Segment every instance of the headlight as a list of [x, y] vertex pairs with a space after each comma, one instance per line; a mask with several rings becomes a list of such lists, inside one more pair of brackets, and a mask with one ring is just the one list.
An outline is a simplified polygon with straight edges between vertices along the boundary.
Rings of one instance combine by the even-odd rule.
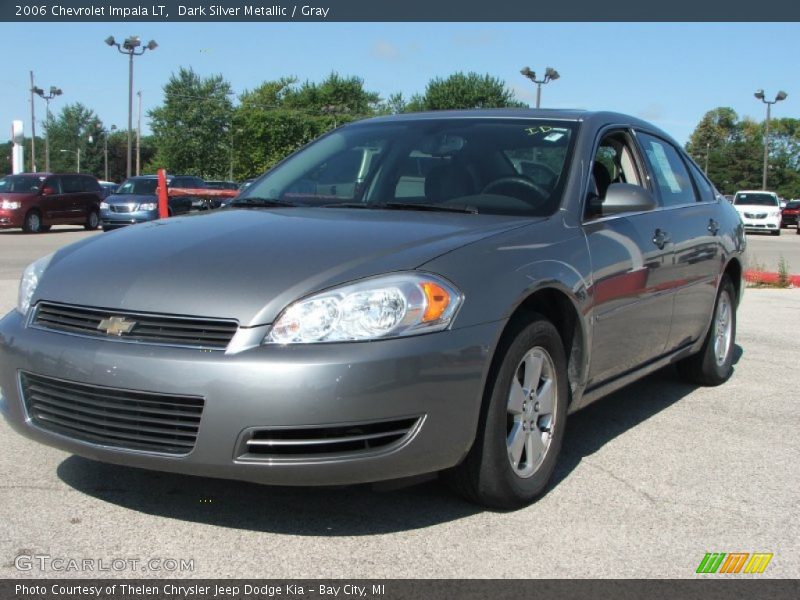
[[99, 204], [101, 210], [108, 210], [109, 208], [109, 204], [106, 202], [104, 201]]
[[17, 309], [22, 315], [26, 315], [30, 307], [31, 301], [41, 279], [43, 273], [51, 261], [53, 254], [50, 254], [30, 264], [23, 273], [19, 287]]
[[16, 201], [3, 200], [0, 203], [0, 208], [7, 210], [15, 210], [20, 208], [21, 204], [20, 202]]
[[153, 202], [149, 202], [151, 203], [140, 203], [138, 207], [138, 210], [143, 211], [148, 211], [155, 210], [158, 206], [158, 204]]
[[372, 278], [326, 291], [295, 302], [285, 309], [272, 326], [263, 343], [268, 344], [311, 343], [372, 340], [382, 338], [406, 336], [443, 330], [448, 327], [463, 299], [462, 295], [453, 285], [439, 277], [423, 273], [399, 273]]

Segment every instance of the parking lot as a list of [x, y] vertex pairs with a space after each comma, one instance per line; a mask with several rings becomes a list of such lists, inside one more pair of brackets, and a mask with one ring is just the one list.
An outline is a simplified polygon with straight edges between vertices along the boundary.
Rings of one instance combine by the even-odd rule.
[[[395, 491], [375, 491], [366, 486], [326, 489], [277, 488], [151, 472], [97, 463], [29, 442], [0, 421], [0, 497], [4, 517], [0, 524], [0, 577], [109, 576], [98, 572], [19, 571], [14, 564], [17, 555], [42, 554], [68, 559], [191, 559], [195, 570], [182, 572], [127, 570], [111, 575], [140, 576], [309, 578], [314, 577], [448, 577], [517, 578], [546, 577], [692, 577], [705, 552], [769, 552], [775, 555], [763, 576], [792, 578], [800, 576], [800, 427], [797, 366], [800, 355], [800, 290], [749, 289], [740, 308], [735, 372], [731, 380], [718, 388], [698, 388], [680, 381], [672, 368], [663, 370], [570, 417], [562, 456], [550, 491], [536, 504], [512, 513], [485, 512], [458, 499], [437, 481]], [[76, 228], [56, 227], [50, 234], [26, 235], [11, 231], [0, 232], [0, 310], [4, 315], [16, 302], [17, 281], [25, 264], [66, 244], [94, 234]], [[780, 237], [749, 236], [749, 253], [770, 270], [777, 270], [777, 259], [784, 255], [793, 273], [800, 273], [800, 239], [791, 228]]]

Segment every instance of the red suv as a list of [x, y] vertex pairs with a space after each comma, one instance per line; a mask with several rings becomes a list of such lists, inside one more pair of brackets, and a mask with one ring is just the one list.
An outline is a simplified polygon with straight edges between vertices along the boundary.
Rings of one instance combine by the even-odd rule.
[[0, 178], [0, 228], [21, 228], [26, 232], [35, 233], [48, 231], [52, 225], [63, 224], [81, 224], [88, 230], [96, 229], [99, 224], [99, 205], [102, 199], [102, 189], [96, 178], [90, 175], [75, 173], [54, 174], [42, 173], [21, 173]]

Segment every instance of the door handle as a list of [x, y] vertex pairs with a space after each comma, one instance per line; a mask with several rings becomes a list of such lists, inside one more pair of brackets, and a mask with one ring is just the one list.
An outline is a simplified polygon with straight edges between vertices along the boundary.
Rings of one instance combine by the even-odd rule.
[[709, 232], [713, 235], [717, 234], [719, 230], [719, 225], [717, 221], [716, 222], [713, 218], [709, 220], [709, 223], [707, 228]]
[[670, 237], [668, 233], [660, 229], [656, 229], [653, 238], [653, 242], [659, 249], [663, 249], [665, 245], [671, 241]]

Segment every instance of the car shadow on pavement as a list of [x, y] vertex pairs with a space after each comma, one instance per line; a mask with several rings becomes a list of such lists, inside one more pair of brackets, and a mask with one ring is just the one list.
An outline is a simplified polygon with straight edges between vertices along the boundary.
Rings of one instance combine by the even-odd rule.
[[[100, 500], [142, 513], [235, 529], [307, 536], [355, 536], [381, 534], [417, 529], [468, 517], [483, 511], [456, 496], [440, 480], [380, 493], [368, 485], [306, 488], [266, 486], [249, 483], [165, 473], [102, 463], [72, 455], [60, 463], [57, 475], [66, 484], [78, 491]], [[548, 493], [581, 463], [582, 458], [595, 452], [608, 442], [673, 404], [694, 390], [695, 386], [681, 382], [673, 368], [666, 368], [570, 416], [561, 457]], [[742, 355], [741, 347], [736, 346], [735, 361]]]
[[[610, 441], [684, 398], [699, 387], [683, 380], [674, 366], [668, 366], [605, 397], [569, 417], [559, 461], [548, 489], [548, 494], [578, 466], [583, 458], [592, 455]], [[733, 365], [737, 364], [744, 353], [742, 347], [735, 343], [733, 351]]]

